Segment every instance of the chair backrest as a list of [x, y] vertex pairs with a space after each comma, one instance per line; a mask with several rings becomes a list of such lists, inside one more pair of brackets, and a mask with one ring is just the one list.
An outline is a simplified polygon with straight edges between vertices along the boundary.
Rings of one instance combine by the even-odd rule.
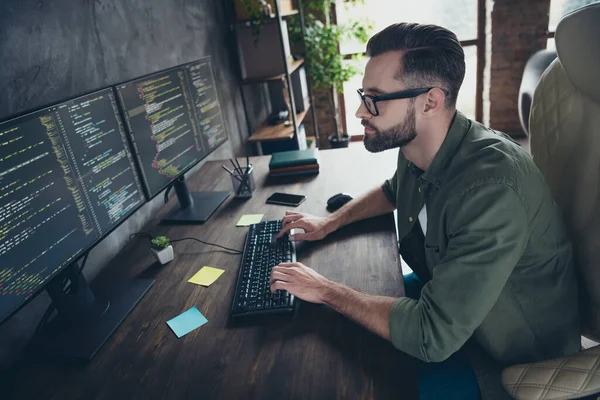
[[565, 221], [572, 237], [579, 274], [582, 295], [581, 308], [584, 335], [596, 339], [600, 338], [600, 3], [595, 3], [570, 13], [559, 22], [555, 36], [558, 59], [553, 62], [544, 73], [534, 93], [529, 125], [532, 156], [536, 164], [545, 177], [556, 202], [562, 210]]
[[518, 109], [520, 121], [523, 130], [527, 135], [529, 132], [529, 118], [533, 95], [536, 87], [543, 73], [557, 56], [556, 50], [544, 49], [536, 52], [529, 58], [525, 66], [519, 90], [518, 105]]

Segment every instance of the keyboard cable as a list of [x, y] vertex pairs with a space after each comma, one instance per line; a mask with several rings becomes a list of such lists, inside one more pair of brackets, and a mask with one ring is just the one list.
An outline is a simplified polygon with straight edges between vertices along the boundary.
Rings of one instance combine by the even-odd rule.
[[[243, 251], [226, 247], [221, 245], [209, 242], [204, 241], [193, 237], [185, 237], [183, 238], [182, 238], [170, 240], [170, 243], [173, 243], [186, 240], [194, 240], [207, 245], [214, 246], [230, 251], [234, 252], [237, 254], [243, 254]], [[139, 232], [130, 235], [130, 240], [132, 236], [139, 236], [146, 237], [150, 239], [151, 239], [155, 238], [150, 234], [145, 232]]]

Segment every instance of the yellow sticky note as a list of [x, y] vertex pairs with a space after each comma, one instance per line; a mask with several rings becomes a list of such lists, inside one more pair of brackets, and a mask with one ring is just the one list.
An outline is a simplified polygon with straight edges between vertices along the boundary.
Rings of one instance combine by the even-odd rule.
[[209, 286], [216, 281], [224, 271], [224, 270], [219, 269], [207, 266], [203, 266], [188, 282], [204, 286]]
[[236, 226], [248, 226], [252, 224], [256, 224], [260, 222], [261, 222], [262, 218], [263, 218], [264, 214], [246, 214], [248, 215], [243, 215], [237, 223]]

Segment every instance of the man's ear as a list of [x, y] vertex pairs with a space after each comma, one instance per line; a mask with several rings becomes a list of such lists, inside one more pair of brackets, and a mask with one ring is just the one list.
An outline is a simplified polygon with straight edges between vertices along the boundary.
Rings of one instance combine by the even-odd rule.
[[444, 110], [445, 108], [445, 96], [441, 89], [435, 88], [427, 92], [425, 100], [423, 106], [423, 114], [426, 116], [432, 116]]

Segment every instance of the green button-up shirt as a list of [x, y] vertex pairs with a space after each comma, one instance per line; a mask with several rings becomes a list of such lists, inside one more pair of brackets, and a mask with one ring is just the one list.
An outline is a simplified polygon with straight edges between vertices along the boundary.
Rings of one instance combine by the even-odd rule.
[[412, 239], [412, 251], [424, 253], [429, 279], [422, 290], [420, 300], [401, 297], [394, 304], [389, 318], [391, 339], [395, 347], [424, 361], [441, 361], [453, 354], [472, 336], [489, 354], [502, 363], [528, 362], [571, 354], [579, 350], [580, 336], [577, 290], [571, 245], [557, 207], [542, 176], [529, 154], [505, 135], [487, 128], [457, 112], [445, 139], [429, 168], [424, 172], [406, 159], [400, 150], [396, 174], [382, 186], [386, 196], [397, 207], [399, 240], [406, 239], [418, 223], [418, 215], [425, 204], [427, 215], [426, 235], [416, 247]]

